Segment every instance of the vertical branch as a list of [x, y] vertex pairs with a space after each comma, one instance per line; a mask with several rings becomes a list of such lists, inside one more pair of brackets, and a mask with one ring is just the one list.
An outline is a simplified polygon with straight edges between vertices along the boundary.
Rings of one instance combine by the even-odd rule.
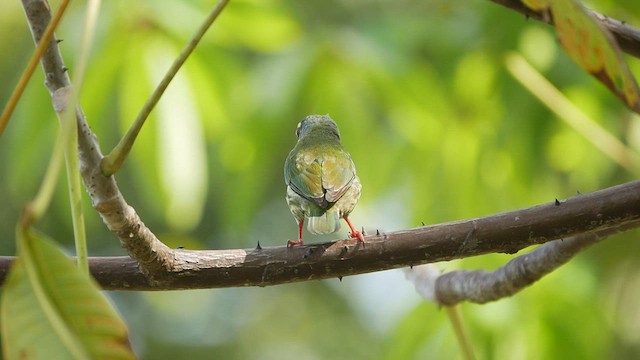
[[[146, 227], [133, 208], [127, 204], [117, 186], [115, 179], [111, 176], [104, 176], [100, 169], [100, 163], [103, 157], [96, 137], [90, 129], [80, 106], [76, 106], [74, 111], [77, 123], [79, 168], [86, 188], [90, 195], [93, 207], [98, 211], [108, 228], [117, 235], [123, 245], [132, 257], [138, 261], [143, 271], [149, 275], [165, 272], [172, 267], [173, 258], [171, 249], [158, 240], [152, 232]], [[70, 89], [71, 83], [58, 47], [58, 43], [54, 39], [50, 43], [41, 60], [46, 79], [45, 85], [54, 99], [54, 107], [61, 107], [60, 102], [56, 98]], [[51, 18], [49, 8], [44, 0], [24, 0], [25, 11], [35, 42], [39, 40]]]

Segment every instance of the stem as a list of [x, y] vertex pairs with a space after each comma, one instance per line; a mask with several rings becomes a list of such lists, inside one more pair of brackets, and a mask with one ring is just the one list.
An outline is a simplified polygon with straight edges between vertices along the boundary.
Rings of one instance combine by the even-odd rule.
[[467, 360], [471, 360], [475, 359], [474, 353], [467, 334], [465, 330], [459, 305], [454, 306], [448, 306], [444, 307], [447, 313], [449, 319], [451, 323], [457, 340], [462, 351], [463, 359]]
[[25, 210], [23, 222], [28, 223], [32, 223], [40, 219], [47, 209], [50, 203], [61, 170], [64, 151], [69, 141], [70, 133], [75, 130], [75, 121], [63, 121], [69, 117], [64, 115], [70, 111], [66, 110], [61, 116], [61, 129], [54, 146], [49, 164], [45, 173], [44, 178], [36, 195], [30, 204]]
[[[82, 206], [82, 188], [79, 165], [78, 138], [76, 113], [67, 115], [71, 118], [67, 120], [74, 124], [72, 132], [69, 136], [65, 153], [68, 183], [68, 188], [70, 199], [72, 220], [78, 265], [82, 272], [89, 276], [89, 267], [86, 232], [84, 217]], [[100, 5], [100, 0], [89, 0], [87, 6], [82, 40], [78, 57], [76, 62], [78, 66], [75, 76], [75, 87], [72, 91], [71, 100], [74, 109], [78, 99], [78, 93], [82, 85], [88, 61], [90, 48], [93, 41]]]
[[69, 136], [69, 140], [66, 144], [65, 154], [68, 188], [70, 200], [72, 221], [78, 265], [82, 272], [89, 275], [89, 267], [85, 224], [82, 206], [82, 188], [79, 170], [78, 151], [77, 122], [71, 121], [75, 125]]
[[631, 173], [635, 173], [640, 162], [640, 158], [637, 153], [629, 148], [599, 125], [568, 99], [555, 87], [535, 69], [520, 55], [516, 53], [508, 55], [506, 61], [509, 72], [528, 90], [560, 118], [607, 156]]

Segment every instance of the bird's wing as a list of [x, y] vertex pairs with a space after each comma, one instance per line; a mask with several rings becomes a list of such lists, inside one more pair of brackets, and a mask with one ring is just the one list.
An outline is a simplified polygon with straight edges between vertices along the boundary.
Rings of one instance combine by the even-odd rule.
[[337, 201], [349, 188], [355, 178], [355, 166], [350, 156], [346, 151], [342, 150], [334, 153], [335, 154], [325, 156], [322, 162], [322, 187], [325, 192], [325, 197], [327, 201], [332, 203]]
[[299, 153], [296, 155], [290, 155], [285, 162], [285, 181], [290, 188], [304, 198], [315, 203], [322, 208], [327, 208], [328, 204], [325, 198], [325, 192], [323, 188], [322, 177], [322, 160], [312, 156], [306, 156]]

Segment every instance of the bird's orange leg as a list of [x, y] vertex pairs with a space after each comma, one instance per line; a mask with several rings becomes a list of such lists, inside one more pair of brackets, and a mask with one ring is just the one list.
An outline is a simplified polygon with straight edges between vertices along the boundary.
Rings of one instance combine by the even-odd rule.
[[302, 237], [303, 233], [304, 218], [303, 220], [299, 222], [299, 232], [298, 241], [288, 240], [287, 247], [292, 247], [296, 245], [302, 245], [303, 243]]
[[364, 245], [364, 237], [361, 232], [355, 229], [353, 225], [350, 221], [347, 216], [343, 216], [344, 219], [348, 225], [351, 231], [352, 232], [348, 235], [352, 238], [357, 238], [359, 242], [363, 243]]

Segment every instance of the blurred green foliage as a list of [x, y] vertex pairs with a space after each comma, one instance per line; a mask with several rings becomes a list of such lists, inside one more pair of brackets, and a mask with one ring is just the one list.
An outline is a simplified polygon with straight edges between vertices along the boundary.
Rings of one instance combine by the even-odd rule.
[[[629, 112], [607, 89], [579, 68], [558, 48], [553, 30], [488, 1], [319, 2], [233, 0], [219, 18], [151, 116], [122, 171], [115, 176], [124, 195], [146, 223], [167, 245], [217, 249], [283, 245], [296, 235], [296, 226], [284, 200], [283, 161], [295, 141], [294, 128], [304, 115], [329, 113], [340, 127], [344, 144], [354, 158], [363, 186], [363, 195], [351, 218], [369, 232], [388, 231], [506, 211], [592, 191], [637, 178], [640, 170], [631, 174], [615, 164], [546, 109], [505, 71], [504, 58], [509, 51], [519, 52], [584, 111], [632, 149], [640, 150], [640, 119]], [[399, 270], [346, 278], [257, 289], [227, 289], [156, 293], [109, 293], [129, 325], [133, 343], [142, 358], [318, 359], [323, 358], [455, 358], [461, 356], [445, 314], [432, 304], [423, 303]], [[477, 357], [502, 359], [637, 358], [640, 353], [640, 266], [635, 260], [640, 250], [637, 230], [601, 243], [517, 296], [486, 305], [463, 305], [462, 309]], [[205, 0], [156, 2], [105, 1], [80, 103], [107, 153], [132, 122], [149, 93], [213, 4]], [[21, 208], [33, 196], [41, 180], [58, 127], [39, 71], [31, 82], [0, 143], [0, 235], [0, 254], [14, 255], [13, 228]], [[0, 11], [0, 100], [4, 105], [34, 46], [18, 2], [1, 2]], [[73, 243], [66, 187], [62, 181], [50, 210], [38, 227], [71, 250]], [[74, 3], [57, 32], [69, 70], [73, 73], [84, 4]], [[117, 255], [125, 253], [86, 201], [90, 255]], [[603, 13], [640, 26], [638, 1], [600, 0], [587, 4]], [[495, 268], [511, 257], [497, 254], [442, 264], [443, 271], [459, 268]], [[330, 237], [306, 237], [310, 242], [346, 236], [346, 232]], [[633, 73], [640, 73], [637, 59], [628, 58]]]

